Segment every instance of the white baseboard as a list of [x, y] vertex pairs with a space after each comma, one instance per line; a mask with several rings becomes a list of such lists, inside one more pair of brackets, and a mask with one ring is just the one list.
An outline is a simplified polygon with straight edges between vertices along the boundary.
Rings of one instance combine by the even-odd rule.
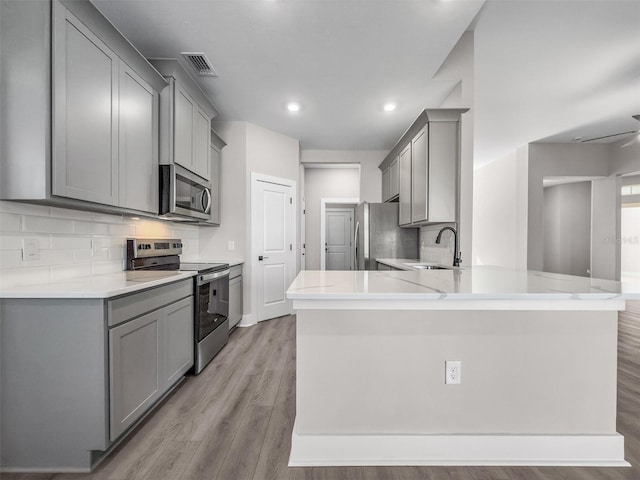
[[244, 327], [248, 327], [256, 324], [257, 323], [254, 318], [253, 314], [245, 314], [247, 315], [243, 315], [241, 319], [236, 326], [241, 328]]
[[369, 435], [297, 434], [294, 426], [289, 466], [407, 466], [411, 465], [438, 466], [610, 466], [618, 467], [631, 465], [624, 460], [624, 438], [621, 434], [601, 435]]

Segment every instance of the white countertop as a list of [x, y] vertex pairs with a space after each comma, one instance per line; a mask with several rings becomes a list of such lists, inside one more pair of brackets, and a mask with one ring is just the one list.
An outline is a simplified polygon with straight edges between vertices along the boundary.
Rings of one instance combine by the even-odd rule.
[[0, 298], [109, 298], [167, 284], [194, 276], [196, 272], [170, 271], [124, 271], [116, 273], [86, 277], [63, 281], [6, 288], [0, 289]]
[[287, 291], [287, 298], [294, 300], [585, 300], [640, 299], [640, 285], [628, 284], [606, 280], [533, 271], [522, 271], [490, 266], [476, 266], [445, 270], [395, 271], [301, 271]]

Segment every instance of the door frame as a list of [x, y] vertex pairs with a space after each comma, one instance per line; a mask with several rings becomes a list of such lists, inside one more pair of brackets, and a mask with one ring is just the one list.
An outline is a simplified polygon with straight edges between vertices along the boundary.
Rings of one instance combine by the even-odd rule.
[[359, 198], [353, 197], [348, 198], [320, 198], [320, 242], [319, 246], [320, 250], [320, 269], [325, 271], [325, 249], [321, 246], [325, 244], [326, 234], [326, 212], [327, 204], [352, 204], [354, 208], [360, 203]]
[[[293, 280], [297, 273], [297, 250], [296, 245], [297, 232], [296, 228], [297, 208], [297, 198], [296, 181], [262, 174], [255, 172], [251, 172], [251, 236], [250, 249], [251, 259], [248, 263], [250, 267], [249, 277], [251, 286], [251, 310], [252, 322], [244, 324], [257, 324], [260, 320], [260, 314], [258, 304], [258, 276], [254, 274], [258, 271], [259, 266], [258, 255], [261, 250], [259, 240], [256, 234], [259, 227], [257, 211], [258, 205], [258, 182], [268, 183], [290, 187], [292, 201], [290, 242], [294, 247], [290, 253], [292, 263], [292, 267], [288, 281], [289, 285]], [[293, 313], [292, 302], [289, 301], [290, 307], [290, 313]], [[245, 319], [243, 315], [243, 323]]]

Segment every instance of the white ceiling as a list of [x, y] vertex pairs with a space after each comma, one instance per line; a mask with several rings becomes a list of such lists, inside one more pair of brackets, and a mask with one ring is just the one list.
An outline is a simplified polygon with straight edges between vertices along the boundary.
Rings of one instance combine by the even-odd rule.
[[638, 123], [630, 117], [640, 113], [640, 0], [552, 0], [508, 1], [488, 1], [483, 8], [474, 31], [475, 59], [475, 131], [474, 159], [476, 166], [501, 157], [521, 146], [538, 140], [567, 142], [576, 136], [589, 138], [638, 128]]
[[[477, 165], [494, 160], [531, 141], [568, 141], [576, 136], [599, 136], [632, 125], [631, 115], [640, 113], [640, 0], [487, 0], [445, 0], [93, 0], [93, 2], [146, 57], [177, 57], [181, 51], [203, 51], [219, 73], [219, 78], [198, 77], [198, 83], [220, 112], [222, 120], [246, 120], [301, 140], [301, 149], [389, 149], [423, 108], [438, 106], [457, 85], [454, 79], [433, 81], [433, 76], [467, 27], [473, 24], [475, 53], [474, 156]], [[302, 110], [293, 116], [284, 107], [289, 99], [302, 103]], [[389, 114], [381, 111], [385, 101], [398, 101], [399, 110]]]
[[[389, 149], [424, 107], [439, 105], [455, 86], [453, 81], [433, 81], [432, 77], [475, 16], [485, 0], [446, 1], [442, 0], [276, 0], [181, 0], [94, 0], [92, 1], [147, 58], [177, 58], [182, 51], [205, 52], [219, 74], [218, 78], [198, 78], [198, 83], [219, 111], [223, 120], [246, 120], [298, 139], [303, 149]], [[293, 116], [284, 106], [291, 100], [299, 102], [303, 109]], [[399, 107], [394, 113], [384, 113], [381, 108], [386, 101], [398, 102]]]

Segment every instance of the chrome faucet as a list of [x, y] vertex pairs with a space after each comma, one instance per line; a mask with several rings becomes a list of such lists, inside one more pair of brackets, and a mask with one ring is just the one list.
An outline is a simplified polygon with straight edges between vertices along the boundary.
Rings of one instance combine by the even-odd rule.
[[445, 230], [449, 230], [453, 233], [454, 239], [454, 246], [453, 267], [459, 267], [462, 259], [458, 251], [458, 238], [456, 230], [450, 226], [444, 226], [439, 232], [436, 238], [435, 243], [440, 245], [441, 241], [442, 234]]

